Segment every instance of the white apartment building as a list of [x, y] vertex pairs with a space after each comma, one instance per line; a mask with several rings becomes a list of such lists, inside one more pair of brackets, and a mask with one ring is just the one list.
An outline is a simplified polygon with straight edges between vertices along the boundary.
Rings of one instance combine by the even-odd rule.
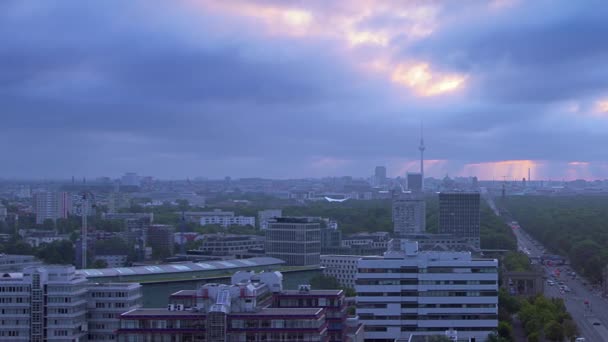
[[3, 323], [0, 332], [0, 341], [74, 341], [86, 339], [87, 332], [86, 311], [86, 278], [76, 275], [74, 266], [55, 266], [37, 267], [26, 267], [23, 273], [11, 273], [0, 278], [0, 316]]
[[[2, 324], [0, 331], [0, 341], [86, 341], [89, 333], [95, 332], [97, 328], [90, 329], [87, 319], [87, 314], [93, 317], [97, 311], [87, 308], [89, 288], [98, 286], [89, 284], [84, 276], [76, 274], [74, 266], [32, 266], [27, 268], [21, 273], [4, 273], [0, 279], [0, 320]], [[118, 315], [114, 314], [103, 316], [109, 324], [118, 324]], [[109, 337], [106, 341], [113, 340]], [[126, 308], [123, 312], [130, 309]]]
[[323, 274], [327, 276], [331, 276], [336, 278], [342, 286], [355, 289], [355, 280], [357, 273], [358, 260], [363, 256], [357, 255], [321, 255], [320, 260], [321, 267], [323, 267]]
[[357, 293], [357, 314], [365, 326], [365, 341], [383, 341], [406, 340], [413, 334], [441, 334], [451, 329], [455, 330], [459, 341], [485, 341], [487, 337], [498, 326], [498, 261], [494, 259], [474, 259], [469, 252], [419, 252], [417, 242], [403, 241], [399, 251], [388, 251], [381, 257], [362, 257], [358, 263], [358, 271], [355, 288]]
[[237, 216], [231, 216], [233, 217], [225, 216], [209, 216], [207, 217], [202, 217], [200, 221], [200, 225], [210, 225], [215, 224], [220, 225], [223, 227], [228, 227], [232, 225], [243, 226], [249, 225], [253, 227], [255, 226], [255, 217]]
[[193, 214], [197, 214], [198, 217], [200, 217], [200, 221], [199, 221], [201, 225], [220, 225], [226, 227], [233, 225], [245, 226], [248, 225], [255, 227], [255, 217], [238, 216], [234, 216], [234, 212], [225, 212], [217, 209], [210, 212], [202, 212], [190, 213]]
[[141, 285], [136, 283], [99, 283], [89, 285], [88, 290], [87, 308], [88, 310], [88, 325], [89, 329], [88, 338], [89, 341], [113, 341], [117, 339], [115, 333], [120, 327], [119, 316], [123, 313], [141, 307]]

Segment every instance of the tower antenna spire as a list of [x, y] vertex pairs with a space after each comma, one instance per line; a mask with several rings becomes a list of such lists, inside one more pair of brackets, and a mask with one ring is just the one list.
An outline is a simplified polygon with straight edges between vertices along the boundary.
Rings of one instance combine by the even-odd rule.
[[423, 127], [423, 122], [421, 119], [420, 126], [420, 144], [418, 148], [420, 152], [420, 170], [422, 181], [422, 189], [424, 192], [424, 152], [426, 148], [424, 144]]

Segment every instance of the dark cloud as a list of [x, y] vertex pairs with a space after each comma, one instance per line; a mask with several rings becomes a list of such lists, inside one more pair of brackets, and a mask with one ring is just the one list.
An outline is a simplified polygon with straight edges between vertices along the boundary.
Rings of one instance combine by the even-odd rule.
[[608, 71], [605, 61], [608, 56], [608, 41], [602, 38], [608, 34], [608, 7], [601, 1], [578, 2], [542, 1], [526, 2], [512, 9], [507, 8], [475, 17], [468, 15], [459, 20], [452, 20], [437, 34], [408, 49], [406, 53], [414, 53], [429, 59], [446, 68], [472, 74], [477, 78], [476, 89], [479, 95], [504, 102], [516, 101], [527, 102], [546, 102], [596, 94], [600, 91], [605, 91]]
[[[471, 74], [467, 91], [459, 97], [417, 99], [406, 89], [396, 89], [388, 82], [363, 73], [330, 39], [303, 39], [269, 36], [236, 19], [177, 4], [165, 5], [146, 1], [62, 2], [40, 2], [0, 1], [0, 99], [1, 107], [0, 144], [7, 147], [0, 176], [23, 176], [116, 175], [128, 170], [165, 177], [204, 176], [247, 176], [298, 177], [340, 173], [364, 175], [381, 161], [416, 159], [419, 119], [424, 117], [430, 158], [471, 162], [528, 158], [565, 160], [602, 158], [595, 150], [579, 149], [585, 144], [602, 145], [606, 138], [586, 132], [584, 126], [553, 132], [554, 101], [596, 94], [604, 87], [606, 42], [600, 37], [608, 25], [601, 19], [604, 9], [593, 11], [567, 3], [551, 11], [546, 3], [523, 6], [492, 19], [473, 18], [463, 8], [444, 13], [446, 26], [414, 46], [407, 45], [407, 53], [432, 62], [434, 68]], [[412, 23], [383, 14], [361, 22], [361, 28], [396, 27]], [[348, 13], [349, 8], [340, 2], [295, 2], [291, 5]], [[478, 12], [485, 2], [470, 2], [470, 7]]]

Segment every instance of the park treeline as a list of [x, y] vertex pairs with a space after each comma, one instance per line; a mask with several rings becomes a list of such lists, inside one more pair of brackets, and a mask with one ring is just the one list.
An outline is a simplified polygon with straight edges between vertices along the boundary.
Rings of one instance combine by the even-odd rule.
[[601, 281], [602, 271], [608, 262], [608, 196], [562, 196], [558, 197], [536, 196], [522, 196], [520, 197], [509, 197], [502, 200], [502, 204], [509, 210], [514, 219], [518, 220], [523, 229], [545, 245], [551, 252], [567, 257], [575, 270], [584, 275], [594, 282]]

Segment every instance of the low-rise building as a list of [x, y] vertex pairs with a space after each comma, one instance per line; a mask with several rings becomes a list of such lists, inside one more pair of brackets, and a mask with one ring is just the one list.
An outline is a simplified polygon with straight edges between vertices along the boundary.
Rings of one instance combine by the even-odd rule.
[[365, 246], [369, 248], [381, 248], [385, 251], [389, 246], [390, 234], [386, 232], [376, 232], [372, 233], [361, 233], [349, 236], [342, 239], [341, 244], [344, 247], [356, 247]]
[[0, 254], [0, 273], [13, 272], [22, 272], [25, 267], [32, 266], [38, 266], [43, 263], [34, 256], [30, 255], [18, 255]]
[[331, 276], [336, 278], [340, 284], [342, 286], [355, 289], [355, 281], [357, 273], [358, 260], [363, 256], [357, 255], [321, 255], [320, 259], [323, 270], [323, 274], [327, 276]]
[[408, 240], [413, 241], [417, 241], [419, 245], [419, 249], [422, 251], [469, 251], [478, 254], [482, 251], [478, 247], [467, 238], [463, 237], [459, 237], [451, 234], [438, 234], [422, 233], [420, 234], [407, 234], [403, 235], [399, 238], [392, 239], [389, 243], [389, 247], [394, 246], [397, 250], [400, 249], [400, 241]]
[[264, 250], [265, 240], [264, 236], [252, 235], [242, 235], [220, 234], [210, 234], [204, 236], [201, 246], [197, 249], [202, 253], [208, 255], [226, 256], [233, 255], [239, 255], [244, 254], [251, 250]]
[[148, 222], [153, 222], [154, 220], [154, 214], [152, 213], [102, 213], [102, 219], [109, 220], [116, 220], [139, 219], [146, 219], [150, 221]]
[[206, 284], [196, 290], [183, 290], [172, 294], [167, 308], [132, 310], [121, 315], [121, 328], [117, 331], [120, 341], [142, 341], [156, 338], [160, 340], [169, 339], [176, 341], [271, 341], [275, 342], [288, 341], [347, 341], [346, 307], [343, 290], [312, 290], [307, 284], [294, 291], [283, 290], [281, 272], [264, 272], [257, 274], [250, 272], [238, 272], [233, 275], [231, 285], [219, 284]]
[[248, 226], [255, 227], [255, 217], [237, 216], [215, 215], [211, 216], [206, 216], [201, 218], [200, 223], [202, 225], [219, 225], [223, 227], [227, 227], [235, 225], [238, 226]]
[[38, 247], [42, 244], [49, 244], [56, 241], [70, 240], [69, 234], [59, 234], [54, 231], [43, 231], [31, 229], [20, 229], [18, 233], [25, 241], [27, 243], [33, 247]]
[[126, 262], [127, 262], [128, 256], [123, 254], [118, 254], [114, 255], [96, 255], [95, 258], [97, 260], [101, 260], [105, 262], [107, 266], [105, 267], [121, 267], [125, 266]]
[[113, 341], [117, 339], [115, 333], [120, 327], [119, 316], [123, 313], [141, 307], [142, 296], [141, 293], [141, 285], [136, 283], [102, 283], [98, 284], [90, 284], [88, 287], [87, 308], [88, 312], [88, 341]]

